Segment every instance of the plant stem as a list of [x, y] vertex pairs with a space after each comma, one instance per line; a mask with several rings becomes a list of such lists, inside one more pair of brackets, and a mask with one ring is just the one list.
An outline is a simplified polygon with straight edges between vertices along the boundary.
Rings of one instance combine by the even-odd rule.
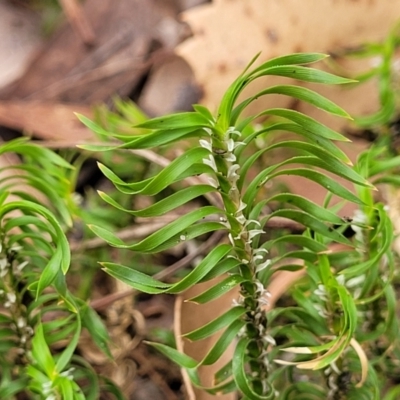
[[226, 222], [229, 226], [229, 238], [235, 253], [234, 257], [241, 261], [240, 274], [247, 280], [241, 284], [239, 303], [245, 307], [247, 311], [244, 316], [246, 324], [244, 333], [251, 341], [248, 350], [249, 359], [248, 363], [253, 377], [253, 389], [261, 395], [269, 393], [273, 389], [267, 384], [269, 365], [267, 356], [268, 348], [275, 343], [273, 338], [267, 334], [267, 317], [263, 307], [267, 302], [266, 296], [270, 295], [258, 278], [258, 271], [268, 266], [270, 260], [264, 260], [265, 249], [254, 249], [252, 244], [255, 237], [264, 232], [260, 229], [256, 229], [261, 226], [258, 221], [247, 219], [243, 212], [248, 206], [243, 203], [241, 194], [236, 184], [239, 178], [239, 172], [240, 166], [237, 162], [234, 149], [242, 144], [238, 140], [242, 134], [233, 128], [229, 128], [222, 141], [218, 138], [217, 142], [218, 148], [214, 144], [214, 140], [212, 136], [212, 147], [213, 152], [208, 163], [215, 166], [216, 175], [226, 214]]

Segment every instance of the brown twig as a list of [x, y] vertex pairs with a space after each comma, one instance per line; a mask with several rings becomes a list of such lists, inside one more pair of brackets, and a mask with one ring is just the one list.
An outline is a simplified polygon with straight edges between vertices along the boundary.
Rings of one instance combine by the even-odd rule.
[[[162, 376], [160, 372], [157, 371], [152, 362], [144, 347], [142, 347], [137, 350], [139, 351], [132, 352], [131, 356], [139, 365], [139, 373], [142, 375], [147, 375], [152, 380], [155, 385], [161, 389], [167, 400], [178, 400], [179, 398], [168, 385], [165, 380], [165, 376]], [[159, 364], [159, 360], [157, 360], [157, 364]]]
[[72, 27], [81, 38], [84, 43], [89, 46], [94, 45], [95, 41], [95, 35], [91, 26], [87, 19], [81, 6], [77, 0], [59, 0], [65, 14], [68, 20]]

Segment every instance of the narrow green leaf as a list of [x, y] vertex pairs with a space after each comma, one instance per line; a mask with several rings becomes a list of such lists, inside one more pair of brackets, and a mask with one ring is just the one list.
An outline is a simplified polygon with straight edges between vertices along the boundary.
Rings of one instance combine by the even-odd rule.
[[0, 154], [3, 154], [7, 152], [14, 152], [22, 155], [31, 157], [38, 162], [43, 165], [48, 167], [48, 171], [51, 171], [55, 164], [56, 165], [68, 169], [73, 169], [75, 168], [60, 156], [54, 152], [50, 150], [45, 148], [28, 142], [30, 138], [19, 138], [0, 145]]
[[3, 204], [9, 195], [11, 193], [8, 191], [4, 188], [4, 190], [2, 187], [2, 192], [0, 194], [0, 206], [3, 205]]
[[232, 375], [232, 360], [229, 360], [226, 364], [215, 373], [214, 377], [214, 381], [216, 385], [218, 385], [230, 378]]
[[383, 210], [381, 204], [377, 208], [379, 213], [379, 217], [381, 222], [380, 225], [383, 228], [382, 239], [380, 243], [378, 251], [370, 258], [364, 262], [360, 262], [341, 271], [340, 273], [350, 277], [353, 276], [357, 276], [362, 274], [369, 270], [372, 267], [379, 264], [386, 253], [392, 244], [393, 240], [393, 225], [391, 221], [388, 217], [385, 211]]
[[93, 225], [88, 225], [88, 228], [96, 235], [102, 239], [110, 245], [114, 247], [127, 248], [129, 247], [126, 243], [117, 237], [116, 235], [101, 227]]
[[[280, 123], [273, 126], [275, 130], [287, 131], [292, 132], [304, 137], [318, 146], [324, 149], [333, 156], [344, 162], [346, 164], [350, 165], [352, 164], [348, 156], [329, 139], [324, 137], [318, 132], [312, 132], [307, 129], [303, 126], [301, 126], [296, 123]], [[343, 135], [337, 134], [339, 139], [335, 139], [344, 141]]]
[[139, 243], [128, 246], [126, 247], [136, 251], [145, 251], [147, 252], [161, 245], [170, 238], [178, 234], [182, 236], [181, 241], [186, 241], [186, 235], [185, 230], [198, 221], [203, 219], [208, 216], [213, 215], [223, 214], [222, 210], [213, 206], [206, 206], [192, 211], [191, 211], [150, 235]]
[[32, 227], [40, 228], [40, 231], [45, 232], [53, 232], [50, 226], [37, 216], [29, 215], [25, 215], [21, 216], [16, 216], [11, 219], [7, 220], [4, 226], [4, 231], [8, 232], [9, 231], [16, 227], [23, 229], [23, 225], [32, 225]]
[[288, 243], [309, 249], [310, 250], [317, 253], [326, 251], [329, 249], [325, 245], [311, 238], [305, 236], [297, 235], [283, 235], [274, 240], [266, 243], [265, 248], [269, 249], [273, 248], [278, 244], [283, 242]]
[[357, 81], [350, 79], [341, 77], [319, 70], [313, 68], [296, 65], [280, 65], [276, 66], [270, 67], [260, 73], [252, 76], [252, 80], [258, 78], [256, 77], [270, 75], [287, 77], [306, 82], [319, 83], [332, 85], [353, 83]]
[[[59, 330], [66, 326], [70, 326], [74, 324], [75, 314], [70, 315], [63, 318], [59, 318], [54, 320], [48, 321], [42, 323], [43, 327], [44, 336], [46, 337], [48, 341], [53, 339], [48, 336], [53, 332], [51, 331]], [[46, 310], [49, 312], [51, 311]]]
[[94, 309], [85, 304], [81, 307], [81, 314], [82, 326], [88, 330], [92, 339], [102, 352], [103, 351], [111, 360], [112, 355], [108, 346], [110, 339], [108, 331], [103, 322], [99, 316]]
[[81, 332], [81, 322], [79, 314], [76, 314], [76, 321], [74, 325], [74, 333], [72, 337], [68, 342], [66, 347], [61, 354], [57, 360], [56, 366], [56, 370], [60, 373], [66, 368], [69, 363], [78, 344]]
[[[97, 163], [98, 166], [100, 170], [108, 180], [109, 180], [113, 183], [119, 185], [127, 185], [127, 183], [122, 180], [112, 171], [107, 167], [101, 163]], [[147, 180], [149, 182], [150, 180], [151, 179]]]
[[267, 203], [274, 202], [289, 204], [299, 208], [305, 212], [322, 221], [331, 223], [332, 224], [342, 225], [345, 222], [341, 218], [334, 213], [303, 197], [299, 195], [288, 193], [281, 193], [270, 198], [266, 201]]
[[199, 282], [205, 282], [222, 275], [232, 270], [240, 265], [240, 262], [236, 259], [230, 257], [224, 259], [215, 265], [213, 269], [204, 276]]
[[168, 293], [178, 293], [187, 289], [197, 283], [202, 279], [223, 259], [229, 254], [231, 250], [231, 246], [223, 244], [216, 246], [211, 252], [210, 251], [207, 255], [199, 264], [196, 268], [191, 271], [187, 276], [167, 290]]
[[141, 292], [151, 294], [158, 294], [163, 293], [163, 290], [153, 286], [147, 286], [137, 281], [137, 274], [138, 272], [131, 268], [122, 265], [110, 263], [100, 263], [104, 266], [103, 270], [111, 276], [117, 279], [131, 287]]
[[245, 69], [233, 83], [229, 87], [224, 94], [219, 106], [217, 114], [217, 118], [215, 126], [218, 130], [217, 135], [223, 136], [223, 135], [230, 125], [232, 108], [240, 93], [246, 86], [250, 80], [248, 77], [251, 73], [246, 77], [244, 77], [245, 72], [254, 64], [259, 55], [258, 53], [250, 62]]
[[314, 119], [299, 112], [298, 111], [280, 108], [272, 108], [274, 109], [269, 109], [260, 113], [259, 116], [266, 115], [272, 115], [285, 118], [302, 126], [311, 132], [322, 137], [327, 139], [340, 141], [349, 142], [349, 139], [348, 139], [322, 124]]
[[232, 362], [232, 369], [235, 382], [237, 386], [244, 395], [250, 400], [273, 400], [275, 397], [275, 392], [268, 382], [265, 382], [268, 387], [269, 387], [268, 394], [264, 395], [258, 394], [251, 388], [250, 376], [245, 370], [245, 364], [246, 354], [247, 348], [251, 340], [247, 338], [241, 338], [238, 343], [235, 350]]
[[63, 399], [65, 399], [78, 400], [76, 395], [74, 395], [74, 392], [72, 386], [73, 382], [68, 379], [68, 378], [61, 376], [60, 376], [56, 378], [54, 386], [59, 390], [56, 391], [59, 391]]
[[210, 121], [212, 121], [215, 119], [209, 110], [209, 109], [204, 106], [199, 104], [195, 104], [194, 106], [193, 104], [193, 109], [198, 113], [200, 114]]
[[171, 129], [161, 129], [147, 134], [139, 137], [135, 137], [130, 141], [119, 146], [118, 149], [147, 149], [162, 146], [193, 137], [198, 138], [202, 136], [202, 131], [196, 128], [190, 127], [181, 127], [183, 128]]
[[127, 283], [131, 286], [132, 284], [136, 285], [146, 286], [154, 288], [162, 289], [171, 287], [173, 285], [166, 283], [164, 283], [151, 277], [151, 276], [145, 274], [132, 268], [118, 264], [109, 262], [102, 262], [101, 265], [108, 273], [113, 272], [117, 272], [121, 276], [125, 276], [125, 283]]
[[38, 324], [35, 328], [35, 332], [34, 336], [32, 340], [32, 356], [35, 361], [41, 370], [45, 372], [48, 377], [52, 377], [55, 370], [55, 363], [45, 339], [42, 324]]
[[23, 391], [27, 388], [28, 384], [27, 378], [25, 375], [24, 377], [18, 378], [11, 381], [7, 383], [7, 386], [0, 388], [0, 398], [5, 399], [13, 398], [12, 396], [16, 395], [18, 393]]
[[400, 396], [400, 385], [395, 385], [397, 386], [393, 387], [388, 391], [383, 400], [395, 400], [399, 398]]
[[315, 156], [316, 157], [304, 156], [297, 156], [286, 160], [267, 169], [262, 173], [271, 172], [275, 169], [286, 164], [292, 163], [305, 164], [311, 165], [333, 173], [350, 181], [359, 185], [373, 188], [373, 185], [347, 165], [343, 163], [334, 156], [319, 147], [319, 146], [305, 142], [289, 140], [277, 143], [267, 147], [250, 156], [245, 162], [241, 171], [241, 176], [238, 182], [238, 187], [242, 187], [244, 181], [249, 168], [261, 155], [276, 148], [287, 147], [296, 150], [302, 150]]
[[360, 117], [356, 117], [355, 120], [356, 124], [360, 127], [370, 128], [372, 126], [377, 126], [387, 124], [393, 117], [396, 111], [396, 100], [395, 93], [391, 92], [387, 97], [383, 103], [383, 105], [380, 110], [370, 115]]
[[61, 263], [63, 255], [61, 248], [57, 248], [55, 252], [49, 261], [42, 273], [41, 273], [36, 292], [36, 299], [38, 298], [45, 288], [51, 285], [60, 269], [61, 269]]
[[69, 268], [71, 256], [68, 241], [62, 228], [58, 221], [55, 217], [51, 212], [41, 205], [28, 201], [15, 201], [10, 203], [5, 204], [0, 210], [0, 220], [5, 215], [10, 212], [14, 210], [21, 210], [26, 211], [29, 213], [36, 213], [42, 215], [51, 225], [54, 229], [54, 235], [51, 236], [53, 240], [62, 253], [61, 262], [60, 262], [62, 271], [65, 274]]
[[192, 165], [202, 161], [203, 158], [207, 158], [210, 153], [206, 148], [196, 147], [187, 151], [169, 164], [168, 166], [164, 168], [155, 176], [147, 180], [145, 185], [141, 182], [127, 184], [120, 179], [107, 168], [99, 164], [99, 167], [109, 180], [116, 184], [129, 186], [131, 194], [140, 194], [152, 196], [157, 194], [174, 182], [189, 169]]
[[186, 228], [183, 234], [178, 234], [173, 236], [158, 246], [151, 249], [146, 253], [158, 253], [169, 249], [175, 246], [183, 241], [189, 241], [206, 234], [220, 230], [227, 230], [226, 225], [218, 222], [199, 222], [195, 224]]
[[312, 170], [304, 168], [298, 168], [294, 169], [289, 169], [283, 170], [271, 175], [270, 179], [277, 176], [282, 175], [286, 175], [301, 176], [311, 180], [319, 184], [326, 189], [336, 195], [340, 197], [356, 204], [363, 204], [361, 200], [351, 192], [335, 180], [317, 171]]
[[[208, 174], [212, 177], [215, 173], [214, 170], [209, 166], [202, 163], [195, 163], [191, 165], [180, 174], [175, 176], [172, 183], [178, 182], [183, 180], [186, 178], [203, 174]], [[129, 183], [124, 182], [122, 185], [116, 184], [118, 183], [113, 182], [116, 188], [121, 192], [127, 194], [136, 194], [144, 187], [153, 180], [153, 177], [139, 182]]]
[[225, 331], [220, 337], [207, 354], [201, 362], [200, 365], [211, 365], [218, 361], [223, 354], [234, 341], [241, 329], [245, 326], [245, 322], [242, 320], [236, 320], [229, 325]]
[[369, 188], [375, 190], [374, 186], [348, 166], [342, 163], [333, 157], [326, 155], [324, 160], [322, 157], [324, 156], [324, 152], [319, 152], [319, 157], [301, 156], [296, 158], [296, 161], [301, 164], [305, 164], [320, 168], [326, 171], [330, 172], [334, 174], [358, 185], [364, 186]]
[[175, 129], [193, 127], [210, 127], [210, 121], [201, 114], [194, 112], [183, 112], [181, 113], [173, 114], [159, 117], [140, 123], [135, 127], [150, 129], [161, 129], [165, 130], [170, 129]]
[[[271, 267], [278, 263], [279, 264], [281, 264], [283, 260], [288, 259], [292, 261], [291, 259], [296, 259], [303, 260], [310, 263], [315, 263], [318, 259], [318, 255], [314, 253], [307, 250], [297, 250], [293, 251], [290, 251], [285, 253], [284, 255], [276, 257], [277, 258], [272, 259], [271, 263]], [[287, 266], [283, 266], [286, 268], [283, 268], [285, 271]], [[298, 268], [298, 265], [293, 266]]]
[[188, 202], [207, 193], [213, 192], [217, 189], [208, 185], [198, 185], [196, 186], [192, 186], [183, 189], [142, 210], [129, 210], [123, 207], [104, 192], [98, 191], [101, 198], [114, 207], [135, 216], [142, 217], [150, 217], [163, 215]]
[[238, 115], [252, 102], [263, 96], [270, 94], [280, 94], [296, 98], [300, 100], [308, 102], [316, 107], [329, 113], [335, 115], [345, 118], [351, 119], [350, 115], [340, 107], [325, 97], [312, 90], [303, 87], [291, 85], [281, 85], [277, 86], [273, 86], [260, 92], [238, 105], [233, 112]]
[[36, 386], [39, 386], [39, 394], [42, 389], [42, 385], [45, 383], [47, 384], [50, 382], [49, 377], [46, 376], [43, 372], [36, 368], [31, 364], [26, 366], [26, 371], [28, 376], [32, 378], [32, 381], [31, 381], [29, 386], [31, 387], [36, 384]]
[[122, 281], [132, 287], [143, 292], [152, 294], [163, 293], [178, 293], [184, 291], [198, 282], [212, 270], [215, 265], [224, 257], [228, 254], [231, 249], [229, 245], [220, 245], [215, 248], [203, 259], [199, 265], [181, 280], [174, 284], [166, 284], [131, 268], [117, 264], [111, 263], [101, 263], [107, 273]]
[[385, 160], [375, 160], [369, 169], [369, 176], [373, 176], [383, 172], [387, 173], [390, 169], [396, 168], [400, 168], [400, 156], [396, 156]]
[[222, 214], [222, 210], [213, 206], [205, 206], [205, 207], [192, 211], [186, 214], [152, 234], [138, 243], [129, 245], [125, 243], [114, 234], [100, 227], [89, 225], [89, 228], [98, 236], [114, 247], [130, 249], [136, 251], [149, 252], [161, 245], [169, 239], [178, 234], [182, 236], [182, 241], [186, 240], [185, 228], [186, 229], [196, 222], [212, 214]]
[[199, 295], [187, 300], [188, 301], [203, 304], [215, 299], [223, 295], [239, 285], [246, 280], [240, 275], [236, 274], [228, 277], [214, 286]]
[[236, 306], [202, 327], [185, 334], [183, 336], [190, 340], [195, 341], [203, 339], [213, 335], [220, 330], [226, 327], [232, 323], [246, 313], [246, 309], [244, 307]]
[[111, 136], [111, 133], [106, 130], [87, 117], [81, 114], [77, 113], [75, 113], [75, 115], [82, 124], [86, 126], [90, 130], [102, 136], [109, 137]]
[[116, 149], [120, 146], [118, 145], [111, 145], [85, 144], [78, 144], [76, 147], [80, 149], [89, 151], [94, 152], [102, 152], [111, 151]]
[[145, 343], [153, 347], [159, 351], [171, 360], [183, 368], [193, 369], [197, 367], [198, 362], [192, 358], [182, 353], [175, 349], [165, 345], [158, 343], [151, 342], [145, 341]]
[[0, 341], [0, 351], [2, 354], [6, 354], [13, 349], [17, 348], [19, 344], [18, 341], [18, 339], [4, 339]]
[[273, 58], [265, 62], [258, 67], [253, 70], [249, 75], [257, 74], [272, 67], [299, 64], [309, 64], [317, 62], [322, 60], [328, 57], [328, 55], [319, 53], [295, 53]]
[[11, 324], [13, 320], [10, 316], [2, 314], [0, 314], [0, 324]]
[[350, 244], [349, 240], [336, 230], [332, 229], [323, 223], [318, 218], [313, 215], [297, 210], [284, 209], [280, 209], [272, 213], [268, 217], [268, 219], [278, 216], [282, 217], [287, 218], [300, 223], [312, 230], [318, 233], [339, 243], [342, 243], [348, 245]]

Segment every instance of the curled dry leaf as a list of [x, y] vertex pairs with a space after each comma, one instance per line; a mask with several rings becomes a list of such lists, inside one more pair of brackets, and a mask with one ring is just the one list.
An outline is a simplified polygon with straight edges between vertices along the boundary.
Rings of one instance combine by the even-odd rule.
[[26, 101], [16, 101], [0, 101], [0, 125], [6, 126], [14, 129], [24, 131], [30, 135], [43, 139], [59, 141], [63, 141], [67, 140], [76, 144], [82, 141], [93, 140], [94, 136], [89, 130], [78, 121], [73, 112], [78, 112], [90, 117], [92, 114], [90, 107], [77, 104], [66, 104], [50, 102]]

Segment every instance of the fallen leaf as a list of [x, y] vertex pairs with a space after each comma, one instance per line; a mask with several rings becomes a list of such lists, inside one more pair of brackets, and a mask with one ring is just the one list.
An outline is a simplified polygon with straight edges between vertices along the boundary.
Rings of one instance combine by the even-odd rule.
[[0, 125], [6, 126], [13, 129], [25, 131], [29, 135], [42, 139], [58, 141], [78, 142], [92, 139], [94, 137], [93, 133], [82, 124], [79, 121], [74, 114], [74, 112], [80, 113], [86, 116], [93, 118], [90, 107], [76, 104], [65, 104], [49, 102], [44, 103], [31, 101], [0, 101]]
[[[330, 1], [310, 0], [306, 3], [295, 0], [249, 0], [245, 1], [233, 0], [215, 0], [211, 3], [191, 9], [183, 14], [183, 18], [192, 28], [193, 36], [178, 46], [177, 53], [187, 60], [194, 70], [196, 78], [205, 92], [201, 103], [215, 110], [225, 90], [255, 55], [261, 51], [260, 63], [274, 57], [295, 52], [322, 52], [326, 53], [340, 49], [357, 47], [364, 43], [383, 40], [400, 16], [400, 0], [384, 0]], [[370, 86], [365, 86], [357, 93], [355, 102], [348, 89], [327, 89], [326, 93], [329, 98], [332, 91], [338, 93], [336, 97], [344, 108], [351, 113], [360, 114], [371, 111], [371, 107], [376, 107], [377, 96], [372, 93]], [[292, 100], [279, 99], [277, 105], [277, 97], [270, 97], [259, 102], [254, 108], [262, 109], [273, 104], [277, 107], [288, 106]], [[252, 86], [248, 94], [253, 94], [261, 88], [278, 81], [274, 78], [269, 78]], [[249, 112], [253, 113], [254, 109], [250, 107]]]

